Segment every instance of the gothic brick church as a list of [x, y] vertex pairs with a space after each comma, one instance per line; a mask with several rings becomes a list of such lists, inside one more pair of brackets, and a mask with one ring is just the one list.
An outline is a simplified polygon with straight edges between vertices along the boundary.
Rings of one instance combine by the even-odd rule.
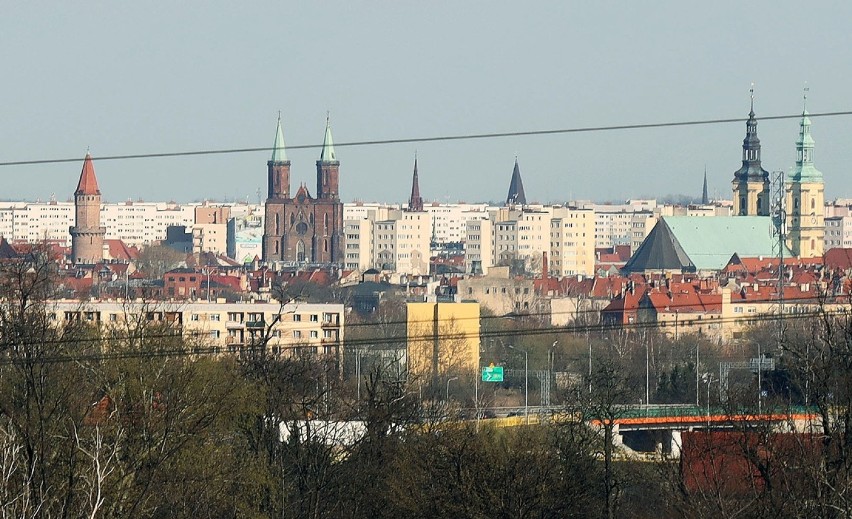
[[301, 184], [295, 194], [291, 196], [290, 183], [290, 162], [287, 158], [281, 122], [279, 117], [272, 157], [268, 162], [268, 195], [265, 207], [265, 227], [263, 239], [263, 260], [267, 262], [280, 261], [284, 262], [337, 264], [343, 262], [343, 205], [339, 197], [339, 161], [336, 159], [330, 126], [328, 119], [320, 159], [316, 162], [317, 174], [316, 197], [312, 197], [305, 184]]

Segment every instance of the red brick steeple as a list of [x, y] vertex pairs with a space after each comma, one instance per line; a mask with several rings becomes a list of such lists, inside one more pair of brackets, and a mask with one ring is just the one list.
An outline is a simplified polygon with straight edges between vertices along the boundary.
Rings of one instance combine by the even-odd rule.
[[87, 152], [76, 191], [75, 190], [75, 195], [100, 195], [101, 193], [98, 186], [93, 165], [91, 154]]

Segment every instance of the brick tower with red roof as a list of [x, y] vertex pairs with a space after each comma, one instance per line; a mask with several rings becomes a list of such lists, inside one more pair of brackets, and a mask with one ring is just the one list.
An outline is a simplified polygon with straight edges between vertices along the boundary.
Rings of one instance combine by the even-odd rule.
[[77, 264], [95, 264], [103, 261], [103, 246], [106, 229], [100, 225], [101, 193], [98, 187], [91, 155], [87, 153], [83, 166], [77, 188], [74, 194], [75, 206], [75, 225], [69, 229], [72, 240], [72, 263]]

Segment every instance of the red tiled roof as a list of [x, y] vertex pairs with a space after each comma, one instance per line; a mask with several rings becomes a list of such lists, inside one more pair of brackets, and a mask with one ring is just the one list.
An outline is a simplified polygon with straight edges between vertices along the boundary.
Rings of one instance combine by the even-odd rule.
[[847, 270], [852, 269], [852, 248], [834, 248], [825, 252], [823, 259], [826, 268]]
[[77, 188], [74, 195], [101, 195], [96, 179], [91, 155], [87, 152], [84, 162]]

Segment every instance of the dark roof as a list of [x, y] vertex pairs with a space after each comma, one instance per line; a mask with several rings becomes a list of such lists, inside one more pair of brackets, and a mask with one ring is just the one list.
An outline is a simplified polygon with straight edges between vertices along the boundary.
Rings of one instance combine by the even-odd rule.
[[626, 272], [641, 272], [649, 270], [694, 270], [695, 266], [685, 252], [664, 219], [660, 219], [655, 226], [622, 270]]
[[526, 199], [523, 185], [517, 159], [516, 158], [510, 184], [507, 199], [507, 205], [526, 205]]

